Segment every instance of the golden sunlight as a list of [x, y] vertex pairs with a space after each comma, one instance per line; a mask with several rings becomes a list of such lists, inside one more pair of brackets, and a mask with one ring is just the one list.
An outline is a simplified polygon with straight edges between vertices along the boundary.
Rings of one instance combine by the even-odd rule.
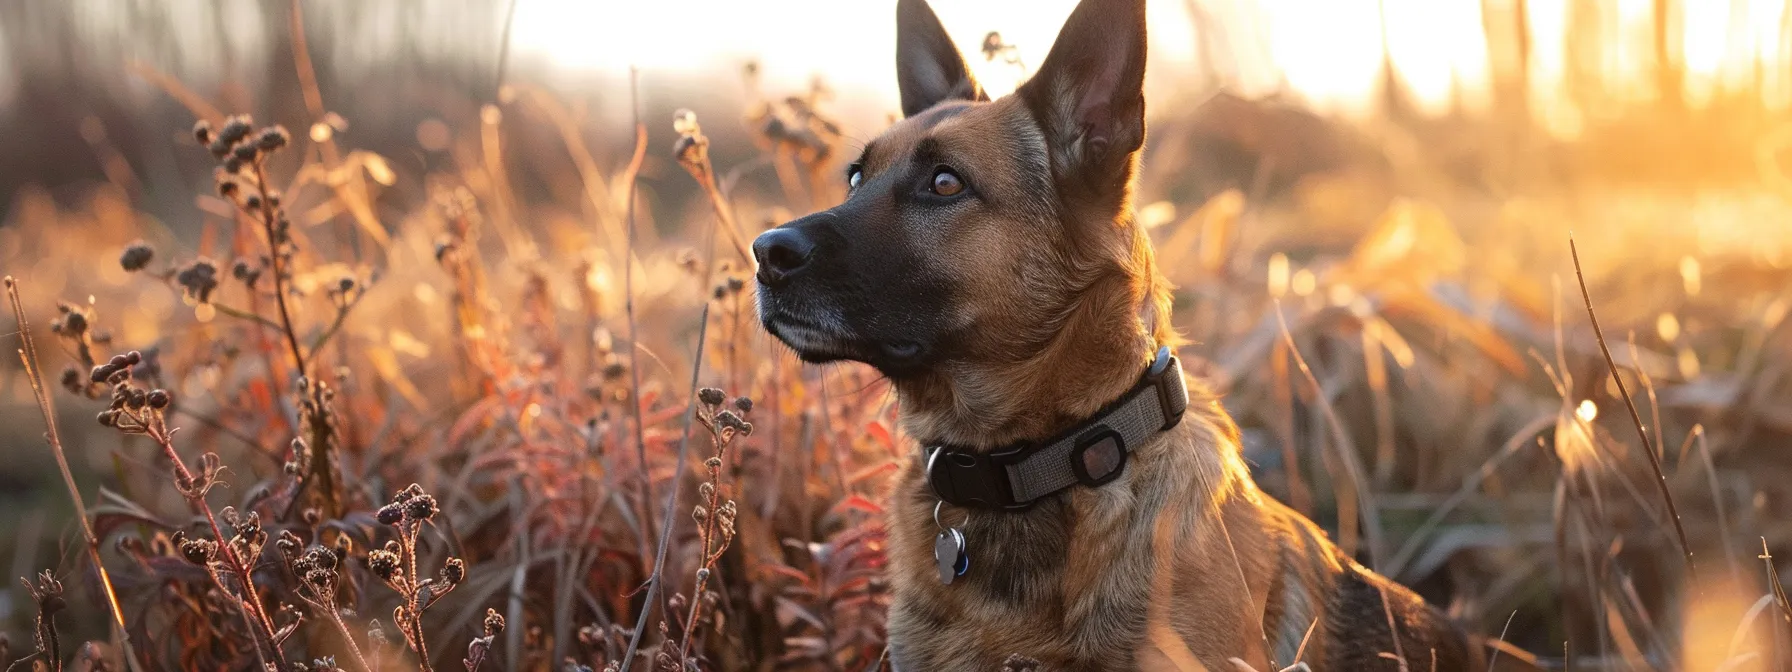
[[[1572, 136], [1587, 113], [1570, 93], [1570, 71], [1596, 72], [1610, 101], [1646, 101], [1657, 97], [1654, 0], [1620, 0], [1600, 6], [1558, 0], [1205, 0], [1152, 4], [1153, 87], [1183, 91], [1203, 84], [1193, 73], [1214, 70], [1225, 85], [1248, 96], [1284, 91], [1328, 112], [1365, 115], [1378, 101], [1385, 59], [1420, 111], [1439, 115], [1456, 106], [1478, 110], [1486, 105], [1491, 74], [1486, 21], [1523, 8], [1532, 46], [1525, 59], [1533, 113], [1553, 131]], [[671, 0], [649, 3], [595, 3], [576, 0], [518, 0], [512, 39], [518, 58], [538, 58], [565, 75], [618, 74], [635, 65], [646, 71], [694, 72], [758, 60], [768, 80], [796, 85], [818, 76], [850, 96], [870, 96], [886, 108], [894, 102], [892, 0], [843, 3], [815, 0], [744, 3], [721, 0]], [[1775, 110], [1792, 101], [1792, 77], [1776, 65], [1792, 54], [1782, 35], [1787, 0], [1748, 0], [1744, 2], [1701, 2], [1671, 14], [1663, 44], [1684, 69], [1683, 93], [1689, 104], [1704, 105], [1725, 93], [1759, 85]], [[1010, 91], [1043, 57], [1074, 0], [936, 0], [932, 4], [987, 88], [996, 95]], [[1016, 62], [984, 58], [979, 49], [990, 30], [1015, 47]], [[1590, 25], [1601, 33], [1592, 52], [1568, 41], [1569, 25]], [[1574, 12], [1603, 12], [1590, 19]]]

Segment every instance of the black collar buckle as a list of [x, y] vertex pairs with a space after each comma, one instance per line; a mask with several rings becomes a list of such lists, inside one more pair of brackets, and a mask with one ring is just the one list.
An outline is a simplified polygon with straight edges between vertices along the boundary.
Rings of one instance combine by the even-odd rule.
[[1012, 510], [1021, 510], [1029, 507], [1031, 503], [1016, 502], [1007, 477], [1005, 466], [1024, 457], [1030, 444], [1023, 444], [989, 453], [980, 453], [957, 450], [944, 446], [930, 446], [926, 455], [926, 477], [928, 484], [940, 499], [958, 506]]

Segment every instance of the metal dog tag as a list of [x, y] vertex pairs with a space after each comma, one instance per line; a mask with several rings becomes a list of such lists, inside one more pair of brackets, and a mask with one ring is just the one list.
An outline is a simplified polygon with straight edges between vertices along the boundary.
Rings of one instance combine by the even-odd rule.
[[941, 583], [949, 586], [959, 576], [963, 575], [968, 571], [969, 563], [966, 540], [962, 532], [955, 528], [947, 528], [939, 533], [936, 537], [934, 553]]

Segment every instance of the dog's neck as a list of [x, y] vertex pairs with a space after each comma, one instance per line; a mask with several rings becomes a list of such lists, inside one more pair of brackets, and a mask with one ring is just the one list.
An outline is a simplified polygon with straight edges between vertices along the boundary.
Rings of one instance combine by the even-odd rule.
[[994, 449], [1025, 440], [1044, 439], [1089, 417], [1136, 385], [1156, 346], [1137, 311], [1138, 293], [1129, 289], [1133, 281], [1122, 274], [1096, 281], [1066, 313], [1060, 329], [1044, 345], [1017, 362], [947, 362], [925, 373], [895, 382], [904, 428], [925, 444], [948, 444], [978, 449]]

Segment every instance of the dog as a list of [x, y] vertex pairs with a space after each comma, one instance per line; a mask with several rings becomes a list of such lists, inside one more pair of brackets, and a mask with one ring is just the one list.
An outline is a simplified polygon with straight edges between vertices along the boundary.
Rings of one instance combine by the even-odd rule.
[[887, 520], [892, 603], [888, 617], [889, 659], [897, 670], [997, 670], [1015, 653], [1051, 670], [1275, 670], [1304, 664], [1312, 670], [1485, 670], [1482, 648], [1411, 591], [1364, 568], [1336, 548], [1314, 524], [1257, 489], [1240, 457], [1238, 429], [1210, 390], [1184, 377], [1169, 348], [1179, 343], [1169, 320], [1170, 287], [1157, 268], [1148, 236], [1131, 216], [1131, 191], [1144, 136], [1145, 0], [1081, 0], [1037, 72], [1013, 94], [991, 102], [925, 0], [898, 0], [897, 60], [902, 120], [868, 143], [847, 171], [845, 202], [767, 231], [754, 240], [759, 315], [764, 328], [809, 363], [856, 361], [871, 365], [893, 383], [903, 427], [922, 447], [896, 477]]

